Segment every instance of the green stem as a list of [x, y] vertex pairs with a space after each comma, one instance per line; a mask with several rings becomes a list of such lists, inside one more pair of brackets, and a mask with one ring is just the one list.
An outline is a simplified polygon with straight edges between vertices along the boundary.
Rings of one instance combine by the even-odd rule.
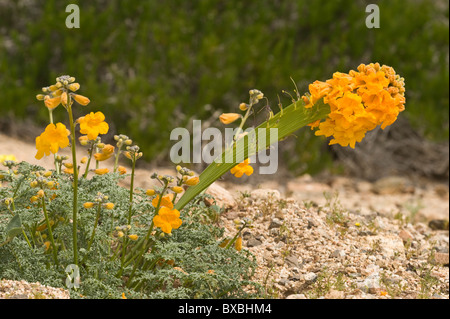
[[90, 151], [88, 161], [86, 167], [85, 174], [84, 172], [83, 178], [86, 179], [88, 174], [90, 165], [93, 152], [93, 147], [94, 149], [93, 144], [90, 149]]
[[95, 234], [97, 226], [98, 226], [98, 222], [100, 217], [101, 211], [101, 204], [98, 204], [96, 219], [95, 221], [93, 230], [87, 247], [87, 251], [85, 256], [82, 261], [81, 264], [83, 264], [85, 260], [86, 259], [89, 252], [94, 239]]
[[241, 234], [242, 230], [246, 227], [246, 223], [244, 221], [244, 224], [239, 230], [233, 238], [228, 244], [225, 248], [225, 249], [229, 249], [235, 242], [240, 234]]
[[[146, 242], [147, 243], [149, 239], [154, 226], [153, 220], [146, 235], [145, 239], [143, 243], [143, 247], [139, 254], [137, 255], [138, 259], [135, 263], [132, 272], [129, 277], [128, 281], [127, 286], [131, 285], [131, 280], [142, 258], [144, 253], [147, 246]], [[166, 182], [164, 187], [160, 195], [159, 194], [159, 198], [157, 206], [155, 210], [155, 216], [159, 213], [159, 209], [160, 209], [163, 196], [168, 187], [168, 183]]]
[[128, 222], [129, 226], [131, 224], [132, 210], [133, 201], [134, 189], [134, 185], [135, 169], [136, 159], [133, 159], [132, 162], [132, 168], [131, 179], [130, 190], [129, 207]]
[[55, 263], [58, 267], [57, 252], [51, 227], [46, 208], [45, 200], [45, 196], [43, 197], [42, 198], [42, 205], [45, 218], [49, 235], [50, 241], [52, 245], [53, 255]]
[[78, 258], [77, 235], [77, 224], [78, 202], [78, 172], [76, 156], [76, 145], [75, 128], [72, 111], [71, 104], [71, 98], [69, 93], [68, 97], [67, 108], [69, 115], [70, 126], [71, 132], [71, 137], [72, 159], [74, 172], [73, 177], [73, 218], [72, 216], [73, 224], [73, 228], [72, 232], [73, 240], [73, 252], [74, 264], [78, 266]]
[[[134, 190], [134, 181], [135, 169], [136, 159], [134, 156], [132, 159], [132, 170], [131, 177], [130, 190], [129, 205], [128, 220], [128, 225], [131, 225], [132, 211], [133, 198]], [[124, 240], [121, 259], [121, 267], [119, 271], [118, 276], [121, 276], [125, 267], [126, 247], [127, 249], [128, 243], [128, 237], [125, 237]]]
[[115, 159], [114, 168], [113, 172], [116, 172], [118, 167], [118, 163], [119, 157], [121, 150], [122, 145], [121, 144], [118, 148], [117, 155], [116, 153]]

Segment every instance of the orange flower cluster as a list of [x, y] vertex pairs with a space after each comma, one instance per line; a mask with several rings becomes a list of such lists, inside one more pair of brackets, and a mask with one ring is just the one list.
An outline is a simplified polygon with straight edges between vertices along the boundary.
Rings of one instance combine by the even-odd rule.
[[302, 96], [307, 108], [311, 108], [317, 101], [323, 98], [324, 102], [330, 106], [330, 113], [324, 121], [317, 121], [309, 124], [311, 129], [318, 128], [314, 135], [334, 136], [329, 145], [338, 144], [354, 148], [356, 143], [361, 141], [367, 132], [381, 125], [382, 129], [396, 121], [399, 113], [404, 110], [405, 98], [404, 79], [397, 75], [392, 67], [372, 63], [368, 65], [361, 64], [356, 71], [352, 70], [347, 74], [338, 72], [333, 74], [333, 78], [325, 82], [317, 81], [309, 85], [310, 97]]

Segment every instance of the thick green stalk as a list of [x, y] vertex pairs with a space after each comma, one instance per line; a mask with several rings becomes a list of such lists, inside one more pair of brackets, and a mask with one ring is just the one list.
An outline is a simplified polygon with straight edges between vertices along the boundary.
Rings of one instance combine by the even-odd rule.
[[[259, 143], [256, 145], [247, 145], [243, 148], [236, 148], [236, 143], [231, 147], [227, 148], [219, 157], [222, 161], [219, 163], [215, 161], [206, 168], [200, 176], [200, 182], [195, 186], [189, 188], [180, 199], [175, 206], [176, 209], [180, 210], [194, 198], [207, 188], [218, 179], [239, 163], [237, 160], [243, 157], [248, 158], [267, 148], [274, 142], [271, 138], [270, 134], [270, 130], [266, 130], [266, 134], [265, 143]], [[304, 101], [300, 100], [287, 107], [267, 121], [263, 123], [255, 129], [255, 137], [258, 142], [259, 128], [268, 129], [274, 128], [278, 130], [278, 140], [282, 140], [304, 126], [317, 120], [326, 118], [330, 111], [329, 105], [323, 103], [323, 100], [318, 101], [312, 108], [305, 108]], [[231, 155], [233, 159], [233, 163], [227, 163], [226, 160]]]

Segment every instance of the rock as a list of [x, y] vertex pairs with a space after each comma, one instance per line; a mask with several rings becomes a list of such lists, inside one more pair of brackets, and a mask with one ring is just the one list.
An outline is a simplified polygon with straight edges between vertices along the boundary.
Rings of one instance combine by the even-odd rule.
[[448, 199], [449, 195], [449, 188], [448, 186], [443, 184], [440, 184], [434, 187], [434, 189], [435, 193], [440, 197], [444, 199]]
[[325, 299], [344, 299], [345, 297], [345, 293], [342, 291], [337, 290], [333, 289], [332, 289], [325, 295]]
[[379, 275], [380, 274], [376, 273], [372, 275], [367, 277], [365, 280], [356, 284], [357, 288], [366, 293], [370, 293], [370, 290], [373, 291], [378, 288], [381, 288], [379, 282]]
[[289, 283], [289, 280], [285, 278], [283, 278], [278, 281], [279, 284], [284, 286]]
[[412, 192], [414, 191], [414, 189], [410, 180], [404, 177], [396, 176], [390, 176], [381, 178], [374, 183], [373, 187], [373, 191], [378, 194], [382, 195], [393, 194], [398, 194]]
[[236, 212], [229, 211], [231, 212], [226, 212], [228, 213], [224, 214], [227, 219], [230, 220], [234, 220], [238, 218], [238, 213]]
[[207, 189], [206, 193], [214, 197], [218, 206], [222, 207], [227, 210], [233, 208], [237, 206], [237, 202], [236, 201], [230, 193], [229, 191], [215, 183], [214, 183]]
[[245, 231], [242, 236], [244, 240], [249, 240], [251, 237], [251, 233], [247, 231]]
[[449, 221], [447, 220], [431, 220], [428, 225], [431, 229], [436, 230], [449, 230]]
[[433, 262], [436, 264], [447, 266], [449, 265], [449, 253], [445, 253], [435, 252], [434, 255]]
[[290, 267], [295, 267], [299, 268], [299, 262], [297, 257], [293, 256], [289, 256], [285, 258], [285, 263]]
[[307, 299], [305, 295], [303, 294], [292, 294], [288, 296], [287, 295], [286, 299]]
[[273, 237], [275, 237], [279, 235], [279, 229], [275, 228], [269, 230], [269, 235]]
[[398, 236], [389, 234], [383, 234], [385, 235], [372, 236], [368, 237], [364, 237], [369, 243], [369, 244], [373, 249], [380, 250], [376, 253], [388, 258], [393, 257], [399, 253], [403, 255], [405, 251], [403, 241]]
[[345, 251], [341, 250], [336, 250], [329, 256], [332, 258], [342, 258], [346, 256]]
[[307, 222], [308, 222], [307, 228], [310, 229], [313, 227], [318, 227], [319, 225], [319, 223], [315, 220], [311, 218], [307, 218]]
[[359, 181], [361, 182], [356, 183], [356, 190], [361, 193], [368, 193], [372, 192], [372, 184], [368, 182], [364, 181]]
[[413, 240], [413, 236], [412, 235], [409, 231], [405, 230], [401, 230], [399, 234], [399, 236], [403, 241], [405, 243], [409, 241], [411, 242]]
[[283, 224], [283, 222], [277, 218], [273, 218], [271, 221], [270, 226], [269, 224], [269, 229], [278, 228], [280, 228]]
[[278, 190], [266, 189], [259, 189], [251, 192], [250, 197], [255, 200], [265, 200], [270, 199], [279, 200], [281, 199], [281, 195], [279, 191]]
[[307, 284], [311, 284], [315, 282], [316, 281], [318, 276], [316, 276], [318, 275], [312, 272], [310, 272], [306, 274], [303, 277], [303, 278]]
[[262, 244], [262, 242], [254, 238], [252, 238], [247, 241], [247, 247], [254, 247], [258, 246]]
[[282, 211], [277, 211], [275, 214], [275, 218], [282, 220], [284, 220], [285, 216], [285, 213]]

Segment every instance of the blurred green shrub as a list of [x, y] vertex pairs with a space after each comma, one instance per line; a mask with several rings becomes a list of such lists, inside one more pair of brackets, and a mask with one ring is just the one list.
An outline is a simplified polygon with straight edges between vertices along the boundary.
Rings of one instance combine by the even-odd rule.
[[[92, 101], [85, 112], [100, 108], [111, 124], [113, 133], [126, 133], [139, 144], [148, 160], [165, 160], [171, 143], [169, 137], [172, 127], [189, 126], [192, 118], [207, 119], [217, 110], [228, 112], [236, 111], [240, 102], [247, 98], [248, 88], [261, 89], [270, 100], [272, 108], [277, 111], [277, 93], [285, 106], [290, 104], [290, 99], [280, 93], [282, 89], [293, 91], [290, 75], [296, 81], [300, 91], [306, 91], [310, 81], [328, 79], [336, 70], [346, 72], [362, 63], [377, 62], [393, 66], [397, 72], [406, 78], [407, 100], [405, 116], [430, 139], [448, 140], [449, 82], [449, 52], [448, 1], [420, 0], [415, 1], [377, 0], [381, 14], [381, 29], [367, 29], [365, 7], [373, 1], [340, 0], [336, 1], [229, 1], [217, 0], [125, 1], [114, 0], [88, 1], [70, 1], [79, 4], [81, 13], [81, 29], [66, 29], [65, 24], [67, 2], [51, 0], [43, 2], [18, 1], [0, 1], [0, 107], [3, 115], [11, 114], [18, 118], [29, 117], [44, 125], [48, 113], [34, 97], [36, 88], [53, 81], [60, 74], [73, 74], [84, 86], [84, 92]], [[298, 144], [288, 166], [301, 171], [316, 171], [331, 160], [321, 138], [310, 139], [311, 132], [304, 130], [296, 133]]]

